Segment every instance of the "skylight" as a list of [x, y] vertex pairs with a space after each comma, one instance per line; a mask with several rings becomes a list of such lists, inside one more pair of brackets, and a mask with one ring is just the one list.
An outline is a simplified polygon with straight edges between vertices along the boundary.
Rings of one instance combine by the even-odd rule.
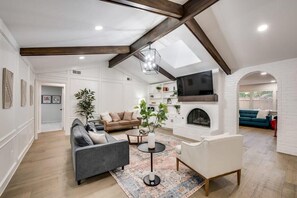
[[178, 40], [178, 41], [172, 44], [167, 46], [159, 51], [163, 61], [167, 62], [170, 65], [176, 69], [179, 68], [187, 66], [193, 64], [200, 63], [201, 61], [196, 55], [182, 40]]

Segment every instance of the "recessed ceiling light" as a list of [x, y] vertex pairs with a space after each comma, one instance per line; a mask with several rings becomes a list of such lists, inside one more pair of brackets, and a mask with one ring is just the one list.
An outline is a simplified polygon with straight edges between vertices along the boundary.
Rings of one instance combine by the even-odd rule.
[[258, 26], [257, 30], [259, 31], [257, 32], [263, 32], [267, 30], [268, 29], [268, 25], [267, 24], [263, 24], [259, 26]]
[[267, 72], [261, 72], [261, 75], [267, 75]]
[[80, 60], [84, 60], [86, 58], [84, 56], [80, 56], [79, 58]]
[[269, 82], [274, 83], [276, 82], [276, 80], [272, 80]]
[[95, 30], [99, 31], [103, 29], [103, 27], [101, 26], [97, 26], [96, 25]]

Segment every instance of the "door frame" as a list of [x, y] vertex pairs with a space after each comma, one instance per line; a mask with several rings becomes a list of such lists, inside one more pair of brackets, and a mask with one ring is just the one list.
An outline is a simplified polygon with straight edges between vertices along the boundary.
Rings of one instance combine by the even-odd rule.
[[62, 104], [62, 129], [66, 136], [65, 125], [66, 116], [65, 113], [65, 102], [66, 84], [60, 83], [55, 83], [40, 81], [36, 81], [36, 87], [35, 94], [36, 92], [35, 99], [36, 103], [35, 114], [35, 121], [36, 119], [35, 126], [36, 130], [35, 131], [35, 139], [38, 139], [38, 135], [41, 131], [41, 94], [42, 86], [61, 87], [62, 89], [62, 94], [61, 98]]

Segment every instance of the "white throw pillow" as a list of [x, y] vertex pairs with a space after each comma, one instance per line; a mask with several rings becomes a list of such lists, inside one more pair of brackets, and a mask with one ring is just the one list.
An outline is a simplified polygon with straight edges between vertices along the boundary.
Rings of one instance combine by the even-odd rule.
[[267, 116], [269, 112], [266, 110], [259, 110], [257, 116], [257, 118], [261, 118], [266, 119], [266, 115]]
[[107, 141], [104, 133], [101, 134], [97, 133], [96, 133], [89, 131], [89, 133], [88, 133], [90, 137], [94, 143], [95, 144], [103, 144], [107, 143]]
[[112, 121], [112, 119], [108, 112], [104, 112], [106, 113], [101, 113], [100, 115], [102, 120], [106, 121], [108, 123]]

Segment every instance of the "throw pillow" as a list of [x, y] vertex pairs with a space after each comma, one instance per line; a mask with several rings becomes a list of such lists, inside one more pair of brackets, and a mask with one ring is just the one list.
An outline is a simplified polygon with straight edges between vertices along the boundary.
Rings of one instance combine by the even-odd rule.
[[118, 114], [121, 120], [123, 120], [124, 114], [124, 112], [119, 112]]
[[104, 112], [106, 113], [101, 113], [100, 115], [102, 120], [106, 121], [108, 123], [112, 121], [112, 119], [109, 114], [108, 112]]
[[104, 133], [100, 133], [99, 135], [99, 133], [95, 133], [90, 131], [89, 134], [90, 137], [95, 144], [103, 144], [107, 143], [107, 140]]
[[85, 127], [88, 132], [90, 131], [97, 132], [95, 125], [93, 122], [88, 122], [86, 126], [87, 127]]
[[266, 110], [259, 110], [257, 116], [257, 118], [261, 118], [266, 119], [267, 114], [268, 116], [268, 111]]
[[133, 112], [124, 112], [124, 115], [123, 120], [130, 121], [132, 120], [132, 116]]
[[138, 117], [140, 117], [139, 112], [139, 110], [135, 109], [131, 111], [133, 112], [132, 116], [132, 120], [137, 120]]
[[110, 117], [111, 116], [113, 122], [117, 122], [121, 120], [121, 119], [118, 114], [119, 113], [110, 113]]
[[81, 147], [86, 146], [93, 145], [93, 141], [92, 141], [84, 127], [79, 125], [77, 125], [71, 130], [73, 130], [73, 134], [74, 140], [77, 145]]

